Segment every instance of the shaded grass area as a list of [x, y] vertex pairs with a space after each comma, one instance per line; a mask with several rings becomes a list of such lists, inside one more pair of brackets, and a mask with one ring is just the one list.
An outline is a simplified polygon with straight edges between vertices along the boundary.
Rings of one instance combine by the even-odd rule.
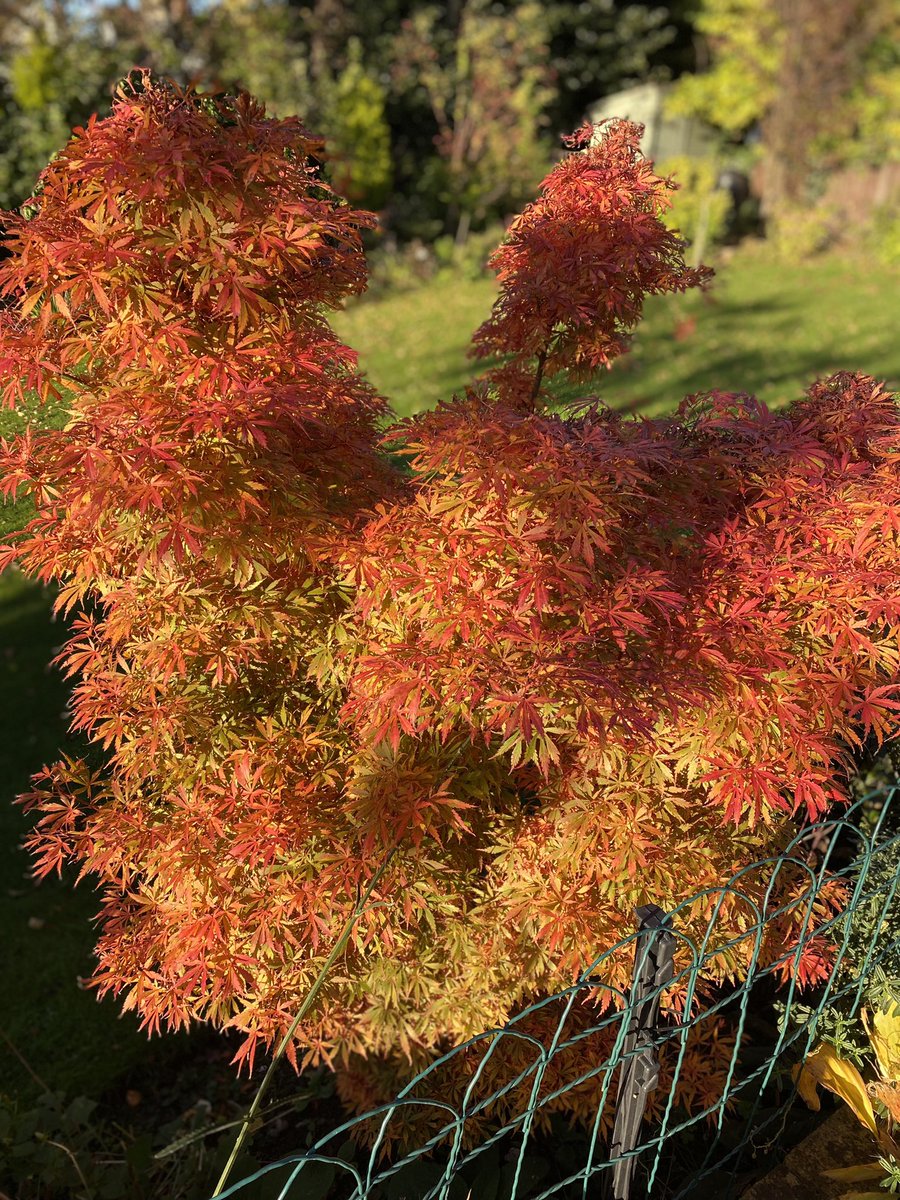
[[[32, 405], [12, 409], [0, 407], [0, 438], [8, 440], [30, 428], [33, 432], [62, 427], [66, 419], [66, 409], [60, 402], [41, 404], [36, 402]], [[29, 498], [21, 498], [17, 501], [4, 503], [0, 499], [0, 541], [5, 540], [8, 534], [22, 527], [33, 513], [33, 504]]]
[[[861, 370], [900, 386], [900, 340], [895, 332], [900, 314], [900, 271], [842, 258], [823, 258], [799, 265], [774, 264], [743, 250], [722, 267], [709, 293], [652, 299], [630, 352], [599, 378], [595, 389], [609, 406], [655, 416], [673, 410], [685, 395], [715, 387], [728, 391], [752, 391], [769, 405], [778, 406], [800, 397], [811, 382], [840, 369]], [[422, 289], [359, 304], [338, 315], [334, 322], [340, 335], [360, 352], [360, 364], [402, 417], [426, 409], [462, 388], [477, 373], [478, 365], [465, 358], [471, 333], [488, 314], [496, 291], [492, 279], [440, 280]], [[679, 340], [688, 322], [696, 323], [692, 334]]]
[[10, 570], [0, 578], [0, 717], [4, 730], [0, 745], [0, 972], [0, 1090], [28, 1101], [46, 1088], [96, 1096], [114, 1084], [127, 1071], [159, 1054], [162, 1041], [149, 1042], [132, 1013], [121, 1014], [121, 1005], [110, 998], [101, 1003], [78, 982], [93, 973], [94, 916], [100, 904], [88, 881], [75, 888], [71, 876], [36, 883], [30, 876], [30, 857], [20, 846], [30, 821], [11, 800], [28, 787], [30, 775], [64, 751], [77, 752], [77, 747], [67, 740], [65, 710], [68, 689], [57, 671], [48, 666], [64, 636], [64, 627], [50, 619], [51, 593]]
[[[812, 382], [840, 370], [862, 371], [900, 388], [900, 344], [895, 333], [900, 311], [900, 272], [884, 268], [872, 270], [861, 263], [832, 257], [797, 266], [777, 266], [769, 262], [738, 257], [732, 265], [723, 268], [710, 293], [654, 303], [650, 318], [635, 336], [634, 351], [614, 366], [603, 395], [611, 405], [653, 415], [671, 410], [684, 395], [711, 389], [752, 392], [771, 407], [778, 407], [801, 397]], [[682, 313], [697, 323], [694, 333], [682, 342], [673, 338]]]

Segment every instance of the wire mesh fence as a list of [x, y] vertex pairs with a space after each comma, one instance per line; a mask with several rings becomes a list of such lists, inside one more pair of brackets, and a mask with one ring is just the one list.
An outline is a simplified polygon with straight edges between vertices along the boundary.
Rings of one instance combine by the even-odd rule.
[[[840, 816], [802, 827], [780, 856], [747, 866], [720, 887], [696, 893], [666, 914], [651, 903], [637, 910], [637, 929], [591, 962], [570, 987], [529, 1005], [506, 1022], [437, 1057], [388, 1102], [342, 1123], [308, 1147], [268, 1165], [225, 1190], [223, 1196], [301, 1200], [311, 1196], [350, 1200], [539, 1200], [551, 1197], [609, 1200], [727, 1197], [768, 1160], [795, 1116], [791, 1068], [805, 1057], [835, 1013], [851, 1021], [874, 985], [890, 979], [900, 943], [900, 796], [891, 789], [859, 799]], [[630, 989], [609, 982], [624, 955], [633, 961]], [[771, 933], [789, 923], [798, 932], [788, 945], [773, 954]], [[576, 1115], [577, 1133], [561, 1114]]]

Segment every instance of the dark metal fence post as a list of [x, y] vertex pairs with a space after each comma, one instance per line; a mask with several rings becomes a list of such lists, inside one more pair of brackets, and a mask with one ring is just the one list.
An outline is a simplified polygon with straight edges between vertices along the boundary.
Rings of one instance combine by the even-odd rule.
[[659, 1064], [653, 1037], [657, 1027], [660, 1003], [660, 989], [672, 981], [674, 974], [673, 957], [675, 942], [670, 919], [658, 906], [650, 904], [635, 909], [639, 929], [628, 1012], [628, 1025], [623, 1047], [616, 1113], [610, 1156], [614, 1165], [607, 1177], [608, 1183], [606, 1193], [610, 1200], [631, 1200], [632, 1177], [636, 1156], [621, 1157], [636, 1146], [649, 1092], [658, 1085]]

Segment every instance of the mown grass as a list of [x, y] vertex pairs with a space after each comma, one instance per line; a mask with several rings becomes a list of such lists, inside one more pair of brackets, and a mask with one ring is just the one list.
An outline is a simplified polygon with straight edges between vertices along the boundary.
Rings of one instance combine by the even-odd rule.
[[[841, 369], [863, 371], [900, 385], [900, 343], [896, 331], [900, 310], [900, 272], [849, 259], [825, 258], [795, 266], [777, 265], [741, 251], [720, 270], [709, 294], [651, 300], [630, 352], [597, 380], [597, 390], [609, 406], [654, 416], [672, 410], [685, 395], [713, 388], [752, 392], [774, 407], [800, 397], [814, 379]], [[414, 291], [356, 305], [335, 317], [338, 333], [360, 353], [360, 363], [400, 417], [426, 409], [462, 388], [479, 368], [465, 357], [471, 333], [488, 314], [495, 294], [493, 280], [444, 280]], [[693, 333], [679, 341], [674, 335], [690, 321], [696, 322]]]
[[64, 636], [64, 627], [50, 619], [50, 592], [13, 571], [0, 578], [0, 709], [4, 731], [0, 743], [0, 923], [3, 933], [0, 960], [0, 1091], [26, 1098], [48, 1088], [97, 1095], [148, 1054], [147, 1040], [132, 1013], [120, 1015], [120, 1006], [110, 999], [99, 1005], [95, 995], [80, 985], [94, 971], [92, 919], [100, 906], [88, 881], [75, 888], [71, 877], [34, 882], [30, 874], [30, 857], [20, 845], [29, 821], [10, 801], [28, 788], [30, 775], [64, 751], [76, 749], [66, 738], [67, 686], [50, 663]]
[[[28, 878], [29, 858], [19, 846], [28, 821], [8, 802], [27, 787], [29, 776], [65, 746], [65, 684], [48, 665], [65, 631], [49, 619], [50, 593], [10, 572], [0, 580], [0, 794], [0, 971], [6, 983], [0, 994], [0, 1090], [26, 1095], [38, 1088], [21, 1058], [50, 1086], [96, 1095], [160, 1053], [161, 1043], [149, 1046], [131, 1014], [120, 1015], [115, 1000], [99, 1004], [77, 981], [92, 972], [93, 916], [99, 906], [88, 881], [73, 890], [70, 878], [36, 885]], [[612, 406], [652, 415], [671, 410], [685, 394], [714, 387], [752, 391], [773, 406], [798, 397], [813, 379], [838, 369], [859, 369], [900, 384], [900, 343], [895, 332], [900, 311], [900, 273], [833, 258], [795, 267], [777, 267], [742, 253], [723, 269], [711, 295], [652, 302], [630, 354], [599, 380], [602, 397]], [[336, 317], [337, 332], [360, 351], [361, 363], [401, 416], [427, 408], [461, 388], [475, 372], [465, 353], [472, 330], [488, 315], [495, 291], [491, 281], [445, 280], [413, 292], [356, 305]], [[0, 437], [20, 431], [26, 422], [43, 427], [63, 419], [60, 410], [35, 408], [32, 412], [0, 412]], [[0, 537], [27, 519], [28, 504], [0, 507]], [[691, 336], [677, 341], [675, 330], [691, 319], [697, 323]]]
[[[65, 407], [59, 402], [35, 403], [14, 409], [0, 407], [0, 438], [8, 440], [24, 432], [27, 426], [37, 432], [48, 429], [61, 427], [66, 418]], [[5, 503], [0, 500], [0, 543], [11, 532], [21, 528], [33, 512], [33, 506], [28, 498], [23, 498]]]

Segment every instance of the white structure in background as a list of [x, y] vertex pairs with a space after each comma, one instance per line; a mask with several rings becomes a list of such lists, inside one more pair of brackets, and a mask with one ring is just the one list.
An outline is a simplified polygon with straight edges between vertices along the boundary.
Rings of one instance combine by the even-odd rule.
[[645, 83], [608, 95], [588, 108], [588, 118], [595, 123], [614, 117], [624, 118], [643, 124], [645, 128], [640, 150], [649, 158], [660, 161], [678, 156], [705, 157], [713, 153], [715, 142], [713, 131], [702, 122], [694, 118], [667, 115], [666, 102], [672, 89], [672, 84]]

